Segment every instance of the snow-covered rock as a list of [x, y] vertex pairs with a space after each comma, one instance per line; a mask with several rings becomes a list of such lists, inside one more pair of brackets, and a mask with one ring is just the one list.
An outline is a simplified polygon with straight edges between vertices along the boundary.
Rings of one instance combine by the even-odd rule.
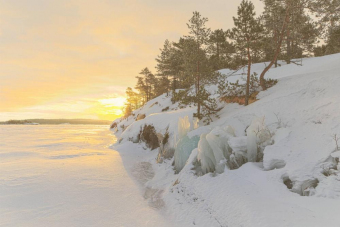
[[247, 128], [247, 153], [248, 161], [250, 162], [254, 162], [258, 161], [259, 157], [258, 158], [259, 147], [264, 143], [270, 140], [271, 139], [271, 135], [268, 128], [266, 127], [265, 122], [265, 117], [255, 117], [252, 121], [251, 125]]
[[[265, 78], [279, 79], [277, 85], [265, 91], [260, 92], [255, 103], [245, 107], [237, 104], [227, 104], [219, 113], [220, 118], [215, 120], [209, 125], [201, 125], [188, 133], [188, 138], [199, 137], [198, 147], [188, 154], [182, 171], [178, 174], [174, 174], [171, 160], [160, 164], [154, 164], [155, 176], [149, 184], [164, 190], [163, 198], [169, 212], [177, 217], [175, 225], [179, 223], [188, 226], [243, 226], [247, 227], [286, 226], [339, 226], [340, 217], [337, 213], [340, 208], [340, 186], [339, 155], [332, 135], [340, 133], [340, 76], [340, 54], [328, 56], [302, 59], [302, 66], [292, 64], [270, 69]], [[146, 113], [146, 118], [137, 122], [127, 119], [118, 124], [130, 125], [121, 135], [119, 131], [117, 135], [126, 138], [138, 132], [141, 125], [147, 123], [153, 124], [158, 132], [165, 133], [167, 126], [172, 135], [177, 132], [179, 117], [188, 116], [191, 123], [194, 107], [151, 113], [144, 108], [138, 112]], [[206, 173], [216, 170], [217, 160], [226, 159], [228, 165], [234, 164], [233, 168], [220, 174], [210, 173], [200, 176], [195, 175], [194, 169], [200, 164], [195, 163], [195, 158], [200, 162], [202, 171]], [[242, 70], [227, 77], [228, 82], [242, 81]], [[253, 65], [251, 71], [260, 74], [266, 64], [261, 63]], [[223, 132], [227, 132], [226, 127], [231, 127], [233, 132], [228, 138], [226, 143], [222, 142]], [[226, 151], [222, 146], [227, 144], [232, 152], [220, 154]], [[263, 152], [263, 162], [254, 163], [261, 160], [257, 155]], [[231, 70], [221, 70], [227, 75]], [[160, 106], [164, 104], [158, 98]], [[261, 115], [261, 119], [253, 120]], [[252, 161], [247, 164], [245, 159]]]

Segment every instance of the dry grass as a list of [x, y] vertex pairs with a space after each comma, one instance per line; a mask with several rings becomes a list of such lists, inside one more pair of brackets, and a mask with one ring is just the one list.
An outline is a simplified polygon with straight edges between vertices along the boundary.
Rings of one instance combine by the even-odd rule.
[[[222, 96], [221, 101], [223, 101], [227, 103], [237, 103], [241, 105], [244, 105], [245, 103], [245, 96], [233, 96], [235, 97], [225, 96], [227, 97], [223, 97]], [[260, 93], [258, 92], [254, 92], [249, 98], [249, 104], [251, 104], [257, 101], [258, 99], [255, 97]]]

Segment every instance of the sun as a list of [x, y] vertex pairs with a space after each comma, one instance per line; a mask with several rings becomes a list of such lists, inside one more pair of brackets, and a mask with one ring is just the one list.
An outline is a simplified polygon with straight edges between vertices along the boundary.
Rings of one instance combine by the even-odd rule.
[[90, 109], [89, 111], [96, 114], [97, 115], [99, 119], [108, 120], [113, 120], [123, 115], [123, 108], [126, 101], [126, 97], [117, 97], [113, 98], [97, 99], [97, 104]]

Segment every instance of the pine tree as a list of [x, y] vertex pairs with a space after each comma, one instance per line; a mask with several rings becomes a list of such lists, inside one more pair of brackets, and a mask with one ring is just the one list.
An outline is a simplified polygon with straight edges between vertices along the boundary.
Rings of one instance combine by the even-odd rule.
[[288, 19], [288, 23], [285, 36], [286, 43], [285, 50], [286, 54], [285, 55], [285, 59], [288, 65], [291, 63], [291, 59], [298, 58], [302, 58], [305, 53], [309, 53], [313, 51], [313, 46], [317, 40], [317, 37], [319, 32], [315, 24], [307, 13], [305, 9], [305, 0], [296, 0], [291, 2], [291, 11]]
[[[139, 74], [143, 76], [137, 76], [138, 82], [136, 88], [137, 89], [141, 91], [141, 93], [144, 93], [145, 97], [145, 102], [147, 102], [153, 98], [154, 96], [153, 92], [156, 81], [156, 79], [155, 77], [147, 67], [143, 69], [142, 70]], [[137, 87], [138, 85], [138, 89]]]
[[[181, 46], [179, 43], [172, 43], [167, 40], [166, 40], [164, 44], [163, 49], [160, 49], [161, 53], [157, 56], [156, 60], [157, 64], [156, 66], [157, 72], [157, 76], [159, 76], [166, 77], [166, 81], [165, 78], [162, 83], [164, 84], [168, 83], [168, 87], [166, 88], [167, 94], [171, 87], [173, 91], [174, 91], [179, 87], [177, 86], [181, 87], [179, 84], [179, 80], [183, 71], [183, 54]], [[172, 78], [172, 83], [170, 83], [170, 78]], [[174, 92], [172, 93], [174, 96]]]
[[157, 97], [165, 93], [168, 95], [168, 90], [170, 86], [170, 81], [167, 76], [163, 76], [155, 75], [158, 76], [159, 78], [156, 77], [155, 83], [154, 84], [153, 97]]
[[332, 31], [332, 29], [340, 25], [340, 0], [308, 0], [307, 5], [308, 9], [309, 9], [314, 13], [317, 18], [321, 19], [318, 21], [326, 33], [327, 37], [328, 33]]
[[173, 81], [173, 91], [177, 88], [186, 89], [190, 88], [194, 83], [194, 75], [196, 71], [195, 63], [193, 59], [193, 55], [195, 55], [196, 51], [195, 42], [191, 39], [181, 37], [178, 42], [173, 42], [174, 50], [171, 58], [173, 70], [175, 70], [176, 76]]
[[214, 70], [217, 70], [225, 68], [230, 68], [232, 54], [236, 52], [235, 51], [232, 44], [230, 44], [227, 40], [227, 32], [226, 32], [221, 29], [217, 29], [211, 33], [209, 38], [208, 41], [208, 49], [207, 49], [209, 56], [210, 54], [209, 60], [211, 65]]
[[237, 17], [233, 17], [235, 27], [230, 31], [230, 38], [235, 41], [235, 45], [240, 55], [247, 55], [247, 60], [248, 68], [247, 73], [246, 90], [245, 105], [248, 105], [249, 99], [249, 88], [251, 72], [252, 57], [253, 53], [252, 52], [256, 47], [258, 43], [256, 42], [262, 37], [262, 33], [263, 29], [258, 19], [254, 18], [256, 14], [254, 10], [254, 6], [252, 2], [245, 0], [243, 0], [238, 8]]
[[137, 83], [135, 87], [136, 90], [138, 91], [142, 105], [144, 105], [145, 102], [147, 102], [147, 95], [146, 90], [147, 92], [147, 86], [145, 85], [144, 78], [140, 76], [135, 77], [137, 78]]
[[162, 81], [164, 82], [161, 84], [165, 84], [169, 85], [165, 88], [168, 96], [168, 93], [170, 89], [170, 83], [164, 81], [169, 81], [169, 77], [175, 77], [175, 74], [173, 66], [173, 53], [174, 51], [172, 45], [169, 41], [170, 40], [166, 40], [164, 44], [163, 49], [160, 49], [161, 53], [156, 59], [157, 65], [156, 64], [157, 74], [158, 72], [157, 76], [161, 76], [166, 78], [167, 79]]
[[[265, 12], [269, 12], [271, 15], [275, 16], [275, 23], [270, 27], [273, 29], [272, 38], [273, 41], [270, 43], [275, 44], [269, 49], [273, 50], [272, 58], [269, 64], [264, 69], [260, 75], [260, 83], [263, 90], [266, 90], [266, 81], [264, 78], [265, 75], [273, 65], [277, 63], [278, 56], [280, 55], [281, 51], [282, 44], [287, 30], [287, 26], [289, 25], [289, 19], [292, 9], [292, 3], [296, 0], [262, 0], [265, 4]], [[284, 13], [277, 13], [281, 11], [283, 10]]]
[[138, 109], [141, 105], [141, 101], [138, 94], [131, 89], [133, 88], [128, 87], [126, 90], [126, 95], [127, 97], [126, 102], [131, 104], [132, 111], [133, 110], [134, 110]]
[[[285, 21], [285, 10], [282, 4], [277, 4], [277, 1], [269, 0], [263, 0], [265, 5], [263, 15], [262, 13], [261, 19], [263, 26], [265, 30], [265, 44], [263, 48], [264, 52], [264, 61], [271, 61], [275, 56], [277, 47], [279, 43], [280, 34]], [[275, 67], [277, 67], [277, 61], [281, 53], [281, 48], [275, 61]]]
[[313, 51], [314, 53], [314, 57], [318, 57], [323, 56], [326, 54], [327, 46], [328, 45], [323, 45], [315, 47]]
[[337, 27], [332, 28], [332, 30], [330, 31], [326, 40], [326, 46], [325, 53], [326, 55], [338, 53], [340, 52], [340, 26], [335, 26]]
[[126, 90], [126, 101], [124, 107], [124, 116], [125, 118], [131, 115], [133, 111], [139, 108], [141, 104], [141, 100], [140, 99], [139, 94], [138, 94], [131, 89], [133, 88], [128, 87]]
[[[265, 27], [266, 28], [267, 40], [272, 40], [266, 48], [266, 60], [271, 59], [270, 63], [262, 72], [260, 76], [261, 88], [265, 91], [266, 87], [264, 76], [275, 63], [276, 66], [279, 57], [283, 50], [285, 51], [284, 58], [287, 62], [289, 64], [293, 58], [303, 57], [305, 53], [309, 53], [313, 51], [313, 45], [316, 41], [319, 31], [316, 26], [309, 16], [308, 12], [314, 7], [316, 7], [316, 2], [321, 3], [321, 0], [262, 0], [265, 5], [265, 9], [263, 15]], [[282, 46], [285, 40], [286, 45]], [[325, 0], [329, 2], [333, 0]]]
[[[197, 97], [200, 93], [199, 90], [201, 86], [202, 61], [204, 58], [206, 50], [204, 49], [204, 45], [206, 45], [208, 41], [211, 31], [208, 27], [207, 29], [205, 23], [209, 20], [206, 18], [201, 16], [199, 12], [195, 11], [192, 17], [187, 24], [187, 25], [189, 29], [189, 34], [188, 38], [193, 40], [196, 44], [189, 47], [194, 47], [195, 51], [195, 55], [193, 57], [193, 61], [194, 61], [196, 65], [195, 86], [195, 91]], [[197, 104], [197, 115], [198, 119], [201, 119], [201, 104], [199, 101]]]
[[192, 17], [189, 21], [188, 27], [190, 35], [180, 38], [178, 42], [173, 42], [173, 50], [171, 59], [174, 71], [176, 72], [176, 78], [179, 80], [174, 80], [172, 84], [186, 90], [179, 91], [178, 93], [174, 93], [173, 102], [179, 101], [184, 104], [194, 103], [197, 107], [197, 112], [193, 115], [200, 119], [204, 118], [209, 121], [209, 116], [217, 111], [216, 102], [210, 99], [208, 93], [205, 89], [204, 86], [215, 81], [217, 76], [209, 60], [208, 47], [208, 42], [210, 35], [210, 29], [205, 28], [205, 24], [208, 19], [202, 17], [198, 12], [194, 12]]

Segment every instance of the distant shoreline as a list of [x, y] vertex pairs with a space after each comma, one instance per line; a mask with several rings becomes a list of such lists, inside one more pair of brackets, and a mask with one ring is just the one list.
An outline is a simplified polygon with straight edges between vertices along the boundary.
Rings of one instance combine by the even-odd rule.
[[103, 125], [110, 125], [112, 121], [105, 120], [101, 120], [83, 119], [27, 119], [23, 120], [12, 120], [1, 122], [0, 121], [0, 125], [58, 125], [62, 124], [67, 125], [65, 124], [76, 125]]

